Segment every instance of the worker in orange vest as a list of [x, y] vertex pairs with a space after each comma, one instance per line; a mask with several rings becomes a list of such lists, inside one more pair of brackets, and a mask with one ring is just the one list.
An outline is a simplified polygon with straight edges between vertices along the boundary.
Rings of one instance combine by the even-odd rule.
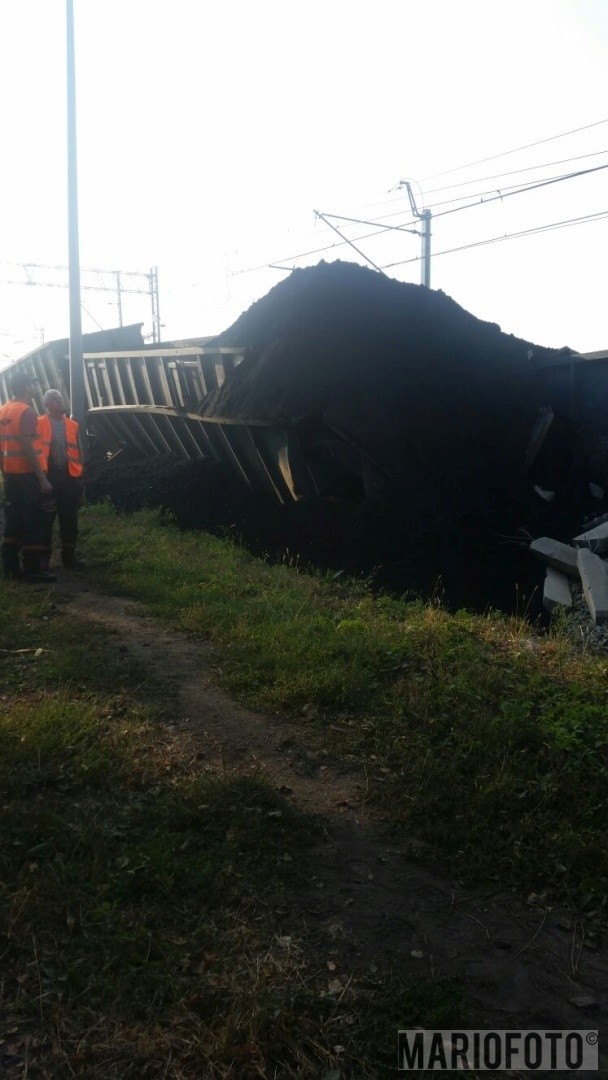
[[21, 579], [32, 582], [52, 582], [56, 578], [42, 567], [41, 560], [43, 547], [44, 517], [43, 502], [51, 497], [52, 489], [47, 477], [37, 433], [37, 417], [31, 403], [35, 390], [34, 382], [30, 376], [18, 370], [8, 380], [13, 399], [0, 408], [0, 467], [4, 480], [5, 518], [2, 545], [2, 564], [4, 579]]
[[52, 552], [52, 536], [54, 520], [58, 516], [61, 545], [61, 556], [64, 567], [71, 569], [81, 569], [85, 565], [75, 554], [78, 535], [78, 511], [82, 502], [83, 458], [78, 423], [66, 415], [61, 392], [55, 389], [48, 389], [44, 396], [45, 415], [38, 418], [38, 434], [40, 438], [43, 466], [47, 468], [56, 506], [55, 512], [47, 513], [44, 542], [43, 565], [48, 569]]

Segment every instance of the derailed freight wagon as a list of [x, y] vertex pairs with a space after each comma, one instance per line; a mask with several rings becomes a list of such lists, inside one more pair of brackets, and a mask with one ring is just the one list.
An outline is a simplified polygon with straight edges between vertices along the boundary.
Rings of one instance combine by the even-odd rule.
[[[185, 460], [204, 459], [227, 469], [252, 491], [260, 490], [279, 504], [319, 496], [367, 499], [384, 493], [410, 501], [413, 516], [422, 504], [441, 506], [450, 519], [514, 497], [525, 487], [569, 482], [586, 457], [595, 485], [603, 485], [606, 471], [605, 399], [608, 395], [608, 367], [604, 357], [586, 359], [570, 350], [547, 350], [501, 332], [499, 327], [475, 318], [442, 293], [398, 282], [353, 264], [324, 264], [292, 273], [219, 336], [146, 348], [138, 326], [84, 336], [87, 429], [104, 454], [124, 453], [143, 462], [170, 452]], [[41, 392], [50, 384], [67, 393], [67, 341], [48, 345], [17, 362], [38, 378]], [[6, 400], [6, 371], [0, 374], [0, 397]]]
[[[208, 346], [205, 338], [145, 347], [139, 324], [84, 336], [85, 397], [87, 408], [86, 428], [96, 460], [121, 454], [124, 460], [138, 460], [146, 468], [154, 458], [171, 454], [183, 460], [204, 460], [227, 469], [252, 490], [258, 489], [280, 504], [314, 494], [317, 489], [292, 433], [292, 425], [253, 421], [249, 423], [204, 419], [204, 400], [227, 381], [246, 354], [245, 348]], [[66, 338], [38, 348], [0, 372], [0, 404], [8, 400], [10, 373], [21, 368], [31, 376], [36, 386], [34, 406], [42, 414], [44, 392], [50, 388], [58, 389], [69, 406], [69, 344]]]

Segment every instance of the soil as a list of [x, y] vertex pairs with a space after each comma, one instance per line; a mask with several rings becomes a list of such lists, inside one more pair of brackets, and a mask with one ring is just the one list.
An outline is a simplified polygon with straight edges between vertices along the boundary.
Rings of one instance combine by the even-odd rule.
[[313, 939], [339, 957], [347, 971], [373, 962], [380, 971], [395, 967], [417, 978], [450, 978], [462, 985], [478, 1027], [607, 1029], [608, 949], [585, 942], [584, 926], [569, 912], [542, 908], [531, 897], [528, 904], [505, 887], [448, 881], [405, 860], [386, 823], [374, 816], [364, 802], [363, 779], [356, 770], [328, 765], [298, 740], [298, 730], [279, 717], [256, 714], [233, 703], [216, 684], [208, 648], [199, 640], [161, 628], [137, 601], [100, 594], [83, 576], [58, 572], [57, 602], [74, 617], [101, 625], [111, 631], [118, 656], [132, 656], [165, 687], [167, 699], [176, 702], [173, 717], [166, 722], [174, 738], [219, 769], [236, 768], [263, 775], [288, 798], [322, 823], [322, 837], [311, 854], [315, 875], [293, 908], [293, 927], [303, 918]]

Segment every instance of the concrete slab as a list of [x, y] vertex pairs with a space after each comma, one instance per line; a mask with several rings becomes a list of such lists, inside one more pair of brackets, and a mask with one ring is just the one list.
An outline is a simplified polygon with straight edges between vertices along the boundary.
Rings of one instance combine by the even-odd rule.
[[558, 607], [570, 608], [572, 605], [572, 596], [570, 584], [568, 577], [564, 574], [548, 566], [546, 573], [543, 592], [543, 605], [547, 611], [551, 612]]
[[531, 542], [530, 549], [533, 554], [548, 565], [572, 577], [578, 576], [577, 552], [575, 548], [548, 537], [541, 537]]
[[601, 558], [587, 548], [583, 547], [578, 550], [578, 564], [585, 598], [591, 617], [596, 624], [608, 622], [608, 568]]
[[591, 530], [607, 521], [608, 523], [608, 514], [603, 514], [585, 522], [584, 525], [584, 531], [586, 532]]
[[608, 550], [608, 521], [590, 530], [585, 532], [574, 538], [574, 543], [577, 548], [588, 548], [597, 554], [601, 554]]

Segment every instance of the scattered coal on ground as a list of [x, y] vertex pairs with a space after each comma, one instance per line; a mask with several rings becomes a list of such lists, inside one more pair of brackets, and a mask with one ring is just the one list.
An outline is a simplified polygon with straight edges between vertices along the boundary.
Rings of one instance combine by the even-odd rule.
[[165, 506], [181, 526], [237, 536], [254, 551], [281, 558], [287, 552], [302, 563], [372, 578], [380, 587], [427, 596], [439, 587], [450, 607], [521, 609], [539, 583], [538, 568], [527, 551], [526, 536], [544, 534], [568, 537], [582, 514], [575, 431], [568, 428], [544, 466], [560, 476], [557, 497], [551, 505], [534, 493], [534, 477], [523, 475], [524, 456], [539, 406], [548, 402], [534, 359], [558, 353], [503, 333], [497, 325], [477, 319], [443, 293], [399, 282], [352, 263], [335, 262], [293, 272], [209, 344], [246, 347], [246, 357], [223, 386], [203, 399], [202, 415], [233, 420], [295, 423], [306, 449], [306, 432], [339, 431], [379, 465], [385, 484], [372, 495], [334, 490], [320, 497], [280, 508], [210, 463], [155, 465], [152, 480], [149, 463], [116, 465], [113, 480], [99, 477], [93, 487], [125, 505], [139, 501]]
[[159, 507], [182, 529], [201, 529], [242, 544], [255, 554], [276, 561], [288, 560], [304, 569], [319, 568], [369, 581], [372, 588], [423, 598], [438, 597], [449, 608], [467, 607], [481, 611], [489, 607], [536, 616], [541, 612], [542, 571], [527, 550], [529, 536], [546, 534], [568, 540], [561, 513], [532, 495], [510, 510], [519, 526], [507, 535], [478, 517], [461, 518], [457, 531], [446, 521], [444, 530], [430, 533], [430, 519], [409, 520], [407, 495], [360, 500], [321, 497], [280, 507], [268, 498], [246, 488], [238, 479], [216, 464], [197, 461], [186, 463], [169, 456], [155, 460], [152, 470], [149, 461], [118, 459], [98, 471], [87, 484], [87, 501], [94, 502], [109, 499], [120, 509], [130, 513], [143, 507]]

